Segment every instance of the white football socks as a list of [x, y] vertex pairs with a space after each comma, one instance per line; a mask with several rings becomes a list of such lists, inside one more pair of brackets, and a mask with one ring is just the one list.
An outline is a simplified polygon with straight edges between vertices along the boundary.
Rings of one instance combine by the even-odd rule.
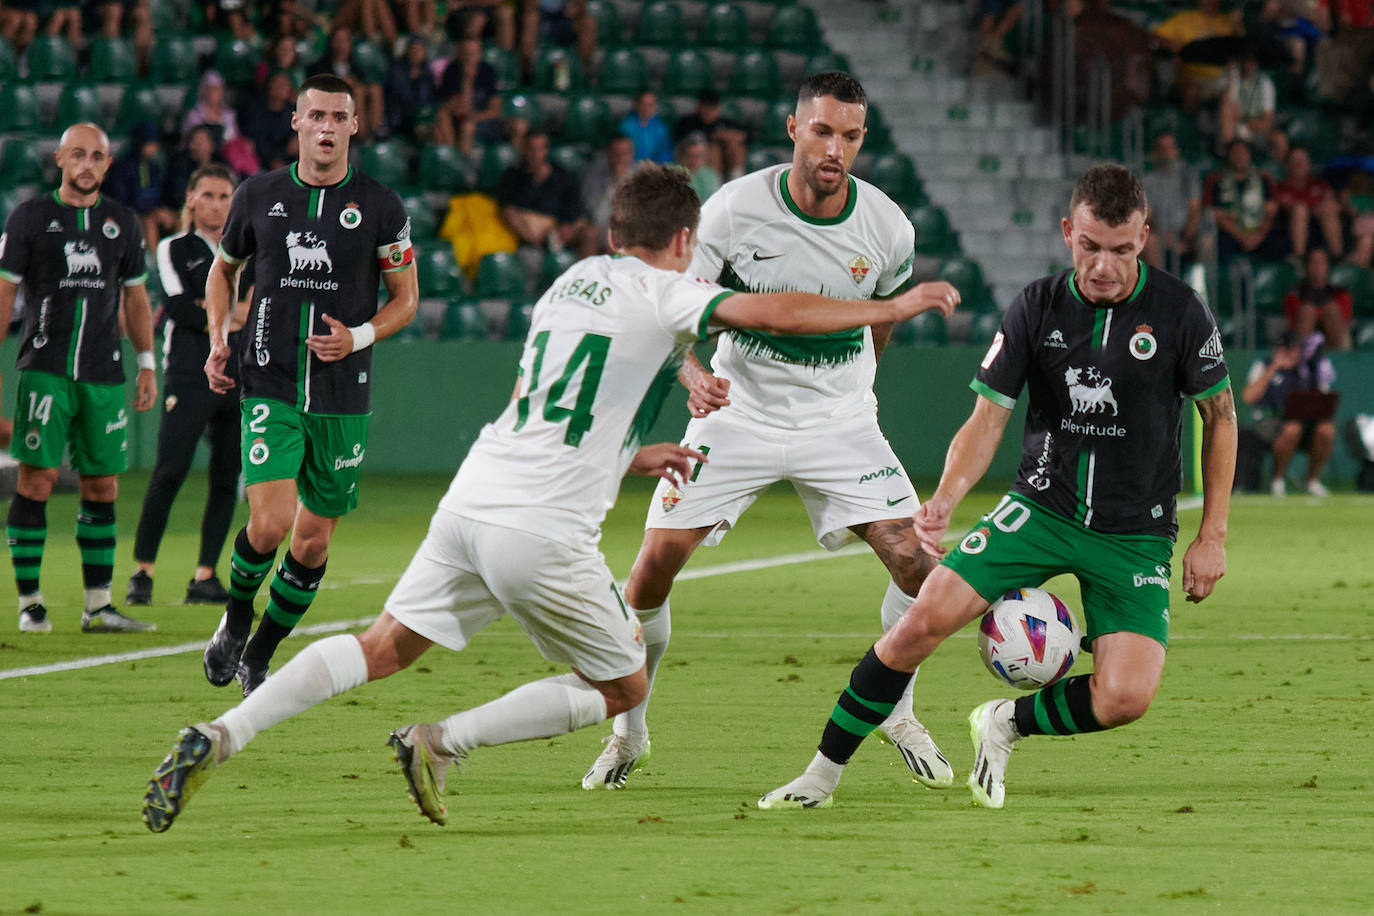
[[646, 670], [648, 685], [644, 701], [614, 718], [613, 731], [618, 736], [635, 741], [642, 741], [648, 738], [647, 709], [657, 668], [667, 649], [671, 634], [670, 602], [666, 600], [658, 607], [642, 610], [634, 609], [641, 622], [646, 653]]
[[438, 723], [443, 735], [444, 750], [457, 756], [464, 756], [474, 748], [561, 735], [605, 720], [607, 713], [605, 700], [599, 691], [573, 672], [524, 684], [504, 696], [475, 708], [458, 713]]
[[[898, 622], [915, 599], [908, 595], [898, 587], [894, 580], [890, 580], [881, 605], [881, 622], [884, 633]], [[919, 665], [908, 682], [903, 693], [894, 706], [892, 713], [888, 716], [887, 722], [906, 717], [914, 717], [912, 704], [913, 700], [914, 683], [919, 670]]]

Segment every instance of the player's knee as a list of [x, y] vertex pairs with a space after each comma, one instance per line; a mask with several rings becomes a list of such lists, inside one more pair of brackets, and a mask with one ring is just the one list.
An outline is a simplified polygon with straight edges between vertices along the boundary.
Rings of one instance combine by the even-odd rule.
[[1142, 718], [1150, 707], [1155, 692], [1146, 685], [1123, 684], [1102, 680], [1094, 680], [1092, 698], [1094, 715], [1102, 726], [1109, 728], [1122, 726]]

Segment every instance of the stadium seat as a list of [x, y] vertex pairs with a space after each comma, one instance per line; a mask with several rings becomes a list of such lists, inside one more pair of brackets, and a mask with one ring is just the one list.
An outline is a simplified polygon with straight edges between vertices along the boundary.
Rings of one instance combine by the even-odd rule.
[[41, 126], [41, 102], [33, 87], [12, 81], [0, 85], [0, 133], [31, 132], [39, 130]]
[[254, 83], [256, 66], [260, 56], [259, 50], [252, 44], [240, 39], [225, 39], [220, 41], [216, 49], [213, 60], [214, 69], [218, 70], [230, 87], [247, 87]]
[[916, 206], [922, 203], [924, 195], [912, 159], [901, 153], [893, 152], [876, 156], [865, 177], [900, 205], [904, 207]]
[[673, 52], [669, 58], [660, 89], [663, 94], [668, 95], [695, 96], [705, 89], [714, 89], [714, 81], [710, 59], [704, 54], [696, 50], [688, 48]]
[[390, 71], [391, 61], [387, 52], [379, 45], [370, 41], [359, 41], [354, 44], [350, 63], [362, 82], [366, 84], [384, 84]]
[[791, 161], [784, 156], [780, 157], [776, 148], [764, 147], [755, 147], [750, 149], [746, 157], [746, 171], [751, 172], [787, 161]]
[[70, 44], [62, 37], [40, 35], [34, 39], [27, 52], [29, 69], [28, 82], [69, 82], [76, 78], [77, 68], [76, 56]]
[[978, 312], [988, 309], [992, 304], [986, 290], [986, 286], [981, 268], [977, 262], [966, 258], [954, 257], [943, 260], [938, 271], [938, 279], [949, 283], [959, 290], [961, 297], [960, 308], [965, 311]]
[[587, 158], [584, 148], [577, 144], [569, 144], [565, 143], [555, 145], [550, 148], [548, 155], [549, 161], [561, 167], [576, 179], [581, 175], [587, 164]]
[[565, 48], [554, 46], [544, 46], [537, 51], [534, 67], [534, 88], [542, 92], [579, 92], [584, 89], [586, 81], [581, 62], [578, 55]]
[[744, 10], [740, 7], [728, 2], [714, 3], [706, 10], [697, 32], [697, 43], [707, 47], [730, 50], [742, 48], [749, 44], [749, 37], [747, 16]]
[[1291, 263], [1282, 262], [1256, 264], [1254, 276], [1254, 303], [1258, 313], [1276, 315], [1283, 314], [1283, 304], [1286, 294], [1298, 285], [1298, 273]]
[[1352, 264], [1340, 264], [1331, 266], [1329, 280], [1331, 285], [1342, 287], [1349, 291], [1353, 300], [1354, 312], [1357, 317], [1374, 317], [1374, 277], [1369, 269]]
[[732, 67], [729, 88], [731, 94], [769, 100], [775, 99], [780, 90], [780, 80], [777, 62], [772, 53], [764, 49], [755, 48], [739, 52], [736, 56]]
[[[27, 199], [29, 195], [6, 188], [0, 188], [0, 226], [4, 225], [5, 220], [17, 205]], [[0, 159], [4, 152], [0, 151]]]
[[411, 150], [403, 142], [392, 140], [380, 140], [362, 146], [358, 164], [362, 171], [378, 181], [393, 188], [410, 184], [410, 162]]
[[7, 84], [15, 79], [17, 74], [16, 61], [13, 49], [8, 41], [0, 41], [0, 86]]
[[1338, 135], [1334, 119], [1323, 111], [1314, 110], [1299, 110], [1292, 115], [1285, 126], [1291, 145], [1307, 147], [1314, 162], [1322, 162], [1334, 155], [1338, 150]]
[[150, 56], [149, 67], [149, 79], [156, 84], [174, 84], [183, 85], [191, 82], [196, 76], [198, 64], [197, 55], [190, 36], [182, 34], [159, 34]]
[[944, 346], [949, 342], [948, 327], [944, 317], [937, 311], [928, 311], [914, 317], [907, 322], [911, 332], [911, 342], [916, 346]]
[[916, 250], [919, 254], [940, 257], [952, 256], [958, 254], [958, 245], [945, 211], [937, 205], [929, 204], [915, 207], [907, 212], [915, 229], [915, 238]]
[[506, 318], [505, 329], [505, 339], [510, 340], [524, 340], [528, 334], [530, 329], [533, 304], [515, 301], [510, 303]]
[[484, 47], [482, 58], [496, 70], [498, 88], [503, 92], [511, 90], [520, 83], [519, 63], [514, 54], [496, 45], [489, 44]]
[[450, 301], [445, 310], [440, 324], [439, 335], [440, 340], [469, 339], [483, 339], [486, 335], [486, 320], [479, 306], [472, 300]]
[[451, 195], [468, 189], [470, 185], [466, 159], [455, 146], [435, 144], [426, 146], [420, 153], [418, 176], [425, 189]]
[[605, 140], [611, 121], [611, 115], [609, 107], [605, 100], [596, 95], [583, 95], [571, 99], [565, 113], [564, 120], [560, 136], [565, 142], [601, 145]]
[[627, 48], [621, 48], [609, 52], [603, 57], [598, 74], [598, 85], [602, 93], [633, 95], [649, 85], [647, 66], [643, 57], [638, 51]]
[[156, 89], [149, 84], [133, 83], [126, 87], [121, 98], [115, 121], [117, 129], [130, 128], [141, 122], [151, 123], [161, 130], [163, 119], [161, 102]]
[[507, 143], [487, 145], [482, 149], [477, 178], [477, 188], [483, 190], [494, 188], [499, 181], [503, 172], [520, 161], [520, 153]]
[[456, 260], [452, 246], [446, 241], [439, 240], [420, 250], [417, 265], [417, 275], [421, 298], [452, 299], [462, 295], [464, 286], [462, 274]]
[[11, 189], [20, 186], [45, 184], [41, 158], [38, 148], [34, 143], [18, 142], [13, 138], [9, 138], [0, 149], [0, 188]]
[[74, 83], [68, 83], [63, 88], [59, 96], [52, 130], [53, 134], [59, 134], [69, 126], [79, 122], [92, 122], [108, 128], [103, 115], [98, 91], [94, 86]]
[[518, 257], [512, 253], [494, 252], [483, 256], [479, 263], [475, 289], [477, 299], [503, 299], [510, 300], [523, 298], [526, 294], [526, 280], [523, 267]]
[[974, 316], [973, 320], [969, 327], [967, 343], [971, 345], [982, 345], [990, 342], [1000, 328], [1003, 315], [998, 311], [984, 311]]
[[151, 0], [149, 5], [153, 28], [155, 33], [169, 35], [181, 32], [186, 28], [186, 21], [187, 5], [179, 0]]
[[534, 95], [517, 92], [505, 95], [502, 106], [505, 120], [520, 119], [526, 121], [531, 128], [542, 128], [544, 123], [544, 116], [542, 108]]
[[114, 39], [100, 37], [93, 40], [91, 47], [91, 56], [89, 68], [89, 76], [93, 81], [108, 83], [132, 81], [136, 73], [136, 61], [132, 44], [129, 40], [120, 38]]
[[402, 203], [411, 224], [411, 238], [415, 243], [426, 242], [434, 240], [439, 224], [434, 208], [428, 203], [422, 194], [409, 194], [402, 197]]
[[764, 116], [761, 134], [758, 141], [763, 145], [786, 146], [793, 144], [787, 132], [787, 118], [794, 114], [795, 104], [795, 99], [779, 99], [769, 104]]
[[539, 284], [541, 290], [547, 288], [565, 271], [578, 260], [575, 252], [565, 249], [557, 251], [550, 250], [545, 253], [541, 265]]
[[892, 140], [890, 131], [880, 109], [877, 105], [870, 102], [867, 113], [865, 125], [867, 129], [864, 142], [864, 151], [876, 154], [881, 154], [894, 150], [895, 146]]
[[843, 54], [827, 50], [823, 50], [809, 56], [804, 67], [804, 75], [810, 75], [823, 72], [833, 71], [852, 72], [850, 62]]
[[800, 53], [808, 53], [817, 49], [821, 44], [821, 33], [814, 14], [809, 7], [801, 5], [793, 5], [778, 8], [773, 14], [769, 22], [767, 34], [767, 45], [774, 49]]
[[637, 44], [654, 47], [673, 47], [683, 44], [685, 34], [682, 11], [679, 5], [669, 0], [655, 0], [643, 5], [636, 25], [635, 40]]

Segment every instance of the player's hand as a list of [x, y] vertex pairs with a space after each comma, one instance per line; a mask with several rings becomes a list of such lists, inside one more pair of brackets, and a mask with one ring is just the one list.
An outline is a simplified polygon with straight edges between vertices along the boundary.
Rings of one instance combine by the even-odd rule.
[[690, 477], [696, 463], [707, 463], [706, 454], [691, 448], [673, 443], [659, 443], [641, 447], [636, 454], [629, 468], [630, 473], [646, 476], [657, 476], [680, 488]]
[[730, 380], [705, 371], [696, 373], [688, 387], [689, 394], [688, 401], [689, 414], [693, 417], [702, 417], [719, 409], [730, 405], [728, 394], [730, 386]]
[[938, 310], [946, 319], [951, 315], [961, 300], [960, 292], [950, 283], [943, 281], [920, 283], [890, 301], [896, 311], [893, 317], [893, 321], [902, 321], [929, 310]]
[[136, 411], [143, 412], [152, 408], [157, 401], [158, 393], [157, 379], [155, 370], [149, 369], [140, 369], [137, 375], [136, 382], [137, 393], [132, 406]]
[[348, 327], [328, 314], [322, 314], [321, 318], [330, 329], [329, 335], [311, 335], [306, 338], [306, 345], [320, 360], [327, 362], [337, 361], [353, 352], [353, 336]]
[[204, 369], [211, 391], [220, 394], [228, 393], [235, 386], [235, 381], [227, 375], [226, 370], [228, 360], [231, 356], [231, 349], [225, 341], [213, 342]]
[[937, 560], [942, 558], [946, 552], [941, 542], [948, 528], [954, 506], [948, 499], [937, 492], [920, 505], [913, 517], [913, 526], [921, 546], [924, 551]]
[[1218, 539], [1199, 536], [1189, 546], [1184, 556], [1182, 585], [1187, 594], [1186, 601], [1194, 603], [1200, 602], [1211, 594], [1216, 583], [1225, 573], [1226, 567], [1224, 543]]

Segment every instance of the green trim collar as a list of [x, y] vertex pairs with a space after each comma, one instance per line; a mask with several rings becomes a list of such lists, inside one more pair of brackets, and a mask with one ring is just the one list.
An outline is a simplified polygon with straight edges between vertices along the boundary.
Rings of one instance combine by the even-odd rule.
[[793, 169], [789, 167], [780, 173], [779, 186], [782, 199], [788, 210], [796, 217], [811, 225], [823, 226], [836, 225], [842, 223], [852, 214], [856, 206], [858, 190], [856, 182], [852, 175], [847, 176], [848, 190], [848, 199], [844, 208], [837, 216], [829, 218], [820, 218], [809, 215], [802, 210], [792, 197], [787, 187], [787, 179]]
[[289, 174], [293, 182], [297, 185], [303, 188], [315, 188], [332, 189], [339, 188], [347, 184], [352, 178], [354, 174], [354, 168], [350, 165], [344, 178], [340, 181], [334, 184], [328, 185], [314, 185], [304, 182], [300, 177], [298, 171], [299, 162], [294, 162], [288, 168]]
[[1137, 263], [1139, 271], [1138, 281], [1131, 294], [1124, 300], [1112, 303], [1100, 304], [1091, 303], [1083, 298], [1076, 285], [1076, 270], [1071, 271], [1068, 279], [1070, 292], [1079, 302], [1094, 308], [1110, 308], [1131, 303], [1140, 295], [1146, 282], [1148, 269], [1147, 265], [1138, 259]]

